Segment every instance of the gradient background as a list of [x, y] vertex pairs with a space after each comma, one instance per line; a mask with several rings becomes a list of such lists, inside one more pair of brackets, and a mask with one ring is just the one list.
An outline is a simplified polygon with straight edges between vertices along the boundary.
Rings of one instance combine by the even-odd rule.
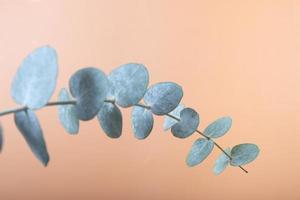
[[85, 66], [97, 66], [107, 73], [116, 66], [129, 62], [140, 62], [145, 64], [149, 70], [151, 83], [162, 81], [175, 81], [183, 87], [185, 94], [183, 102], [199, 111], [201, 118], [200, 130], [217, 117], [228, 115], [233, 117], [233, 126], [229, 134], [217, 141], [224, 147], [246, 142], [256, 143], [261, 147], [261, 153], [257, 160], [245, 167], [251, 172], [247, 175], [237, 168], [229, 168], [221, 176], [214, 176], [211, 172], [214, 160], [220, 152], [216, 148], [210, 157], [200, 166], [189, 169], [185, 164], [185, 157], [192, 143], [198, 136], [194, 135], [184, 140], [174, 138], [170, 133], [164, 133], [162, 129], [162, 117], [156, 117], [154, 130], [148, 139], [143, 141], [136, 140], [131, 132], [129, 119], [130, 109], [123, 110], [124, 118], [124, 129], [122, 137], [117, 140], [107, 138], [95, 120], [81, 124], [80, 134], [74, 137], [66, 134], [58, 122], [56, 108], [46, 108], [37, 112], [43, 127], [51, 159], [49, 166], [45, 168], [34, 158], [14, 125], [12, 116], [6, 116], [1, 119], [5, 132], [5, 145], [0, 161], [0, 198], [4, 200], [93, 199], [231, 199], [281, 199], [300, 200], [300, 68], [299, 49], [300, 1], [282, 0], [226, 0], [187, 1], [173, 0], [146, 0], [68, 1], [40, 0], [24, 1], [0, 0], [0, 81], [0, 110], [15, 106], [9, 95], [10, 84], [20, 62], [32, 49], [48, 43], [57, 49], [60, 68], [58, 84], [53, 99], [57, 96], [59, 89], [67, 85], [69, 77], [78, 69]]

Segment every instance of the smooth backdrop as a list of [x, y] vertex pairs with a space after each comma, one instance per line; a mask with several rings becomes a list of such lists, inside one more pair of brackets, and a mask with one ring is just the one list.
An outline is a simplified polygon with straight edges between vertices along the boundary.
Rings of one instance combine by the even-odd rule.
[[90, 200], [107, 199], [131, 199], [210, 200], [229, 199], [234, 200], [275, 199], [300, 200], [300, 68], [299, 49], [300, 1], [295, 0], [143, 0], [0, 0], [0, 110], [16, 107], [9, 94], [11, 80], [23, 58], [35, 48], [47, 44], [56, 48], [59, 58], [59, 73], [57, 87], [52, 100], [56, 99], [59, 89], [67, 86], [69, 77], [77, 70], [86, 66], [97, 66], [107, 73], [116, 66], [129, 62], [142, 62], [148, 67], [151, 84], [160, 81], [175, 81], [184, 88], [183, 103], [197, 110], [201, 117], [200, 129], [205, 128], [208, 123], [221, 116], [230, 115], [233, 119], [232, 131], [217, 141], [224, 147], [246, 142], [256, 143], [261, 147], [261, 153], [257, 160], [246, 167], [250, 174], [246, 174], [237, 168], [230, 168], [221, 176], [214, 176], [211, 171], [214, 160], [220, 152], [217, 148], [202, 165], [189, 169], [185, 164], [185, 157], [193, 141], [198, 138], [196, 134], [184, 140], [174, 138], [169, 132], [165, 133], [162, 129], [162, 117], [155, 117], [155, 126], [151, 135], [144, 142], [134, 139], [130, 126], [130, 109], [122, 110], [124, 117], [124, 129], [122, 137], [117, 140], [107, 138], [95, 120], [81, 124], [79, 136], [70, 136], [63, 130], [58, 121], [56, 108], [50, 107], [37, 111], [44, 133], [51, 159], [49, 165], [46, 169], [34, 158], [14, 124], [12, 116], [1, 117], [5, 138], [4, 149], [0, 156], [0, 200], [35, 200], [86, 199]]

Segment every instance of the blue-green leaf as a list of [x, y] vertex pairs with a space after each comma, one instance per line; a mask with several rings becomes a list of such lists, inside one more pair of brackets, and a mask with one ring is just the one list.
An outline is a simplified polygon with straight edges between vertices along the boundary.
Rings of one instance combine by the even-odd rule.
[[[225, 153], [221, 152], [221, 153], [216, 160], [213, 168], [213, 172], [215, 175], [219, 175], [220, 174], [225, 170], [228, 165], [230, 161], [230, 159]], [[224, 151], [229, 155], [231, 154], [230, 148], [226, 148]]]
[[[179, 123], [177, 122], [179, 121], [172, 118], [167, 116], [167, 114], [164, 118], [163, 129], [166, 131], [170, 129], [171, 127], [177, 123]], [[180, 119], [180, 112], [185, 108], [184, 105], [180, 104], [174, 109], [174, 110], [169, 113], [171, 115], [179, 119]]]
[[144, 100], [147, 106], [150, 106], [153, 113], [157, 115], [164, 115], [170, 112], [176, 108], [180, 102], [183, 96], [183, 92], [181, 87], [178, 84], [170, 82], [162, 82], [151, 86], [147, 91], [144, 97]]
[[190, 151], [189, 152], [186, 159], [186, 162], [189, 167], [191, 167], [195, 166], [199, 164], [212, 152], [214, 145], [213, 141], [212, 140], [208, 140], [204, 138], [199, 138], [201, 139], [197, 139], [193, 144]]
[[132, 112], [131, 119], [131, 123], [134, 134], [134, 136], [138, 139], [144, 139], [149, 136], [153, 127], [153, 124], [154, 122], [152, 113], [148, 109], [137, 106], [134, 106]]
[[95, 117], [98, 113], [103, 104], [108, 92], [109, 88], [109, 82], [105, 74], [100, 70], [92, 67], [89, 67], [79, 70], [74, 74], [72, 76], [69, 82], [69, 85], [72, 96], [78, 101], [75, 107], [76, 114], [79, 119], [84, 121], [89, 120]]
[[36, 49], [27, 56], [23, 61], [17, 71], [12, 83], [11, 88], [11, 95], [15, 102], [22, 105], [25, 105], [31, 109], [37, 109], [43, 107], [48, 101], [52, 95], [55, 88], [58, 68], [57, 63], [57, 56], [55, 50], [49, 46], [44, 46]]
[[27, 111], [21, 111], [14, 114], [14, 117], [15, 123], [18, 129], [21, 133], [29, 146], [31, 150], [37, 158], [37, 159], [41, 161], [44, 166], [48, 166], [47, 165], [49, 161], [49, 157], [41, 128], [38, 120], [36, 116], [33, 111], [29, 110], [25, 110]]
[[259, 149], [257, 145], [248, 143], [244, 143], [246, 144], [241, 144], [234, 146], [231, 152], [231, 155], [232, 159], [230, 163], [232, 166], [236, 166], [243, 165], [247, 164], [255, 160], [259, 153]]
[[108, 78], [112, 84], [110, 95], [116, 102], [119, 106], [124, 107], [129, 107], [139, 102], [143, 97], [147, 89], [149, 81], [149, 75], [147, 70], [144, 65], [135, 63], [129, 63], [120, 66], [112, 71], [108, 76]]
[[191, 135], [196, 131], [199, 124], [200, 120], [198, 113], [194, 110], [190, 108], [184, 108], [180, 113], [180, 121], [174, 125], [172, 126], [171, 131], [174, 136], [180, 138], [185, 138]]
[[[66, 131], [71, 134], [77, 134], [79, 129], [79, 120], [77, 117], [75, 109], [75, 106], [71, 104], [66, 104], [68, 105], [59, 105], [58, 108], [59, 120], [61, 124]], [[58, 101], [68, 101], [72, 100], [67, 90], [68, 89], [62, 88], [60, 91], [58, 98]]]
[[217, 138], [222, 136], [226, 133], [228, 132], [231, 127], [232, 123], [232, 119], [229, 117], [222, 117], [213, 122], [209, 125], [207, 127], [204, 131], [204, 135], [205, 135], [212, 138]]
[[106, 134], [108, 136], [111, 138], [118, 138], [121, 136], [122, 130], [122, 115], [120, 110], [115, 104], [107, 102], [102, 106], [97, 116], [99, 122], [102, 128]]

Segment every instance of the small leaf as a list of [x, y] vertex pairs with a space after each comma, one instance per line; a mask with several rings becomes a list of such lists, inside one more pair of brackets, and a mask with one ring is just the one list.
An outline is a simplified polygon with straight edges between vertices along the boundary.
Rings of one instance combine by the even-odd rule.
[[104, 103], [97, 116], [99, 122], [102, 128], [106, 134], [108, 136], [111, 138], [118, 138], [121, 136], [122, 130], [122, 115], [120, 110], [115, 104], [109, 103]]
[[168, 82], [162, 82], [154, 85], [149, 88], [146, 93], [144, 97], [144, 102], [145, 100], [146, 105], [150, 106], [153, 113], [157, 115], [164, 115], [170, 112], [176, 108], [180, 102], [182, 98], [183, 94], [182, 88], [178, 85], [176, 83]]
[[3, 139], [4, 141], [3, 134], [3, 129], [1, 123], [0, 126], [0, 153], [2, 151], [3, 147]]
[[14, 114], [14, 117], [15, 123], [18, 129], [21, 133], [29, 146], [31, 150], [37, 158], [37, 159], [41, 161], [44, 166], [47, 166], [49, 159], [49, 157], [41, 128], [37, 118], [35, 114], [31, 110], [27, 110], [25, 111], [21, 111]]
[[222, 136], [226, 133], [228, 132], [231, 127], [232, 123], [232, 119], [229, 117], [222, 117], [213, 122], [209, 125], [208, 126], [204, 131], [204, 135], [205, 135], [212, 138], [217, 138]]
[[57, 63], [57, 56], [55, 50], [49, 46], [44, 46], [36, 49], [27, 56], [23, 61], [17, 71], [12, 83], [11, 88], [11, 95], [15, 102], [22, 105], [25, 105], [31, 109], [38, 109], [44, 106], [48, 101], [52, 95], [55, 88], [58, 68]]
[[149, 81], [149, 77], [148, 72], [144, 65], [135, 63], [129, 63], [120, 66], [112, 71], [109, 75], [108, 78], [112, 84], [110, 94], [115, 100], [118, 105], [122, 107], [129, 107], [139, 102], [143, 97], [147, 89]]
[[186, 162], [189, 167], [191, 167], [195, 166], [199, 164], [212, 152], [214, 145], [213, 141], [212, 140], [208, 140], [204, 138], [199, 138], [201, 139], [197, 139], [193, 144], [190, 151], [189, 152], [186, 159]]
[[246, 144], [241, 144], [234, 146], [231, 152], [231, 155], [232, 159], [230, 163], [232, 166], [236, 166], [243, 165], [247, 164], [255, 160], [259, 153], [259, 149], [257, 145], [248, 143], [244, 143]]
[[[178, 123], [178, 121], [170, 117], [169, 117], [166, 115], [164, 119], [163, 129], [166, 131], [170, 129], [171, 127], [177, 123]], [[169, 113], [171, 115], [179, 119], [180, 119], [180, 112], [184, 109], [184, 105], [180, 104], [174, 109], [174, 110]]]
[[[230, 161], [230, 159], [225, 153], [221, 152], [221, 153], [216, 160], [214, 165], [213, 172], [215, 175], [219, 175], [220, 174], [225, 170], [228, 165]], [[229, 155], [231, 154], [230, 149], [231, 148], [226, 148], [224, 151]]]
[[[69, 105], [60, 105], [58, 106], [59, 120], [61, 124], [66, 131], [71, 134], [77, 134], [79, 129], [79, 120], [76, 115], [75, 106], [71, 104], [67, 104]], [[72, 100], [67, 90], [68, 89], [62, 88], [59, 94], [58, 101], [68, 101]]]
[[103, 104], [108, 92], [109, 88], [109, 82], [105, 74], [100, 70], [92, 67], [88, 67], [77, 71], [71, 78], [69, 82], [69, 85], [72, 96], [77, 99], [77, 104], [75, 105], [75, 109], [77, 117], [81, 120], [87, 121], [95, 117], [98, 113], [100, 109]]
[[132, 127], [134, 134], [137, 139], [144, 139], [149, 136], [150, 132], [152, 131], [153, 125], [154, 122], [152, 113], [148, 109], [136, 106], [134, 106], [132, 111], [131, 120]]
[[180, 121], [173, 126], [172, 125], [171, 131], [174, 136], [180, 138], [185, 138], [191, 135], [196, 131], [200, 121], [198, 113], [194, 110], [190, 108], [184, 108], [180, 113]]

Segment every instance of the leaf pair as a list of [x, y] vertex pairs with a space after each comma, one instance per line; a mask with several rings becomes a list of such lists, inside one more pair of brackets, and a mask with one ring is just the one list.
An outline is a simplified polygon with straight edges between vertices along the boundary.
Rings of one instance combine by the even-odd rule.
[[232, 166], [240, 166], [245, 165], [255, 160], [258, 155], [260, 150], [259, 149], [257, 145], [248, 143], [243, 143], [245, 144], [241, 144], [234, 146], [231, 151], [230, 148], [225, 149], [225, 151], [229, 156], [230, 154], [231, 159], [225, 154], [222, 152], [219, 156], [215, 162], [215, 164], [213, 170], [214, 174], [218, 175], [224, 171], [229, 164]]
[[140, 101], [145, 93], [148, 85], [149, 79], [148, 71], [146, 69], [143, 65], [134, 63], [129, 63], [121, 66], [115, 69], [107, 76], [100, 70], [92, 67], [85, 68], [77, 71], [71, 78], [69, 84], [70, 90], [73, 97], [77, 99], [76, 111], [79, 119], [84, 120], [88, 120], [93, 118], [99, 111], [103, 104], [105, 99], [109, 99], [116, 102], [120, 106], [125, 108], [134, 105]]
[[[234, 146], [232, 150], [230, 152], [230, 148], [225, 149], [225, 152], [232, 158], [230, 161], [230, 159], [226, 154], [222, 152], [217, 159], [214, 166], [213, 171], [216, 175], [217, 175], [224, 171], [226, 167], [227, 167], [229, 163], [233, 166], [241, 166], [249, 163], [256, 159], [259, 153], [259, 148], [254, 144], [244, 143], [246, 144], [241, 144]], [[200, 138], [194, 142], [190, 151], [187, 156], [186, 161], [187, 165], [191, 167], [195, 166], [199, 164], [208, 157], [208, 156], [212, 151], [214, 146], [214, 142], [210, 140], [208, 140], [204, 138]]]
[[[212, 151], [214, 146], [214, 142], [210, 139], [205, 138], [201, 138], [197, 140], [196, 140], [192, 146], [191, 149], [188, 154], [186, 160], [187, 165], [191, 167], [200, 164]], [[223, 117], [216, 120], [207, 126], [207, 128], [205, 129], [203, 134], [209, 138], [215, 138], [223, 136], [230, 129], [232, 122], [231, 118], [229, 117]]]
[[[227, 133], [230, 128], [232, 124], [232, 121], [230, 117], [223, 117], [218, 119], [210, 124], [205, 129], [203, 134], [209, 138], [200, 138], [196, 140], [193, 144], [186, 158], [186, 162], [188, 166], [192, 167], [197, 165], [201, 163], [212, 151], [215, 144], [210, 138], [217, 138], [222, 136]], [[247, 164], [254, 160], [258, 155], [259, 151], [258, 147], [254, 144], [241, 144], [234, 146], [232, 150], [229, 148], [225, 149], [225, 151], [228, 155], [222, 152], [220, 156], [217, 159], [214, 166], [213, 171], [216, 174], [220, 174], [226, 168], [229, 163], [233, 166], [238, 166]]]
[[37, 118], [31, 109], [38, 109], [46, 105], [52, 94], [55, 88], [58, 70], [56, 51], [49, 46], [44, 46], [36, 49], [25, 58], [18, 69], [11, 85], [11, 95], [15, 102], [28, 108], [27, 110], [15, 113], [15, 121], [16, 125], [34, 154], [44, 165], [48, 165], [49, 157], [41, 129]]
[[107, 135], [112, 138], [117, 138], [121, 136], [122, 130], [122, 116], [121, 112], [117, 106], [118, 105], [125, 108], [132, 106], [138, 103], [143, 97], [147, 89], [149, 82], [149, 75], [147, 70], [144, 65], [135, 63], [129, 63], [120, 66], [116, 69], [112, 70], [108, 76], [111, 85], [109, 93], [107, 97], [111, 102], [107, 102], [104, 107], [100, 111], [98, 115], [98, 120], [102, 128]]
[[154, 121], [153, 118], [153, 114], [160, 115], [164, 115], [170, 112], [176, 108], [180, 102], [183, 96], [183, 92], [181, 87], [175, 83], [169, 82], [161, 82], [151, 86], [146, 92], [144, 97], [144, 101], [146, 105], [145, 107], [138, 106], [134, 106], [131, 117], [131, 121], [132, 127], [134, 134], [137, 139], [144, 139], [149, 136], [149, 135], [152, 130]]

